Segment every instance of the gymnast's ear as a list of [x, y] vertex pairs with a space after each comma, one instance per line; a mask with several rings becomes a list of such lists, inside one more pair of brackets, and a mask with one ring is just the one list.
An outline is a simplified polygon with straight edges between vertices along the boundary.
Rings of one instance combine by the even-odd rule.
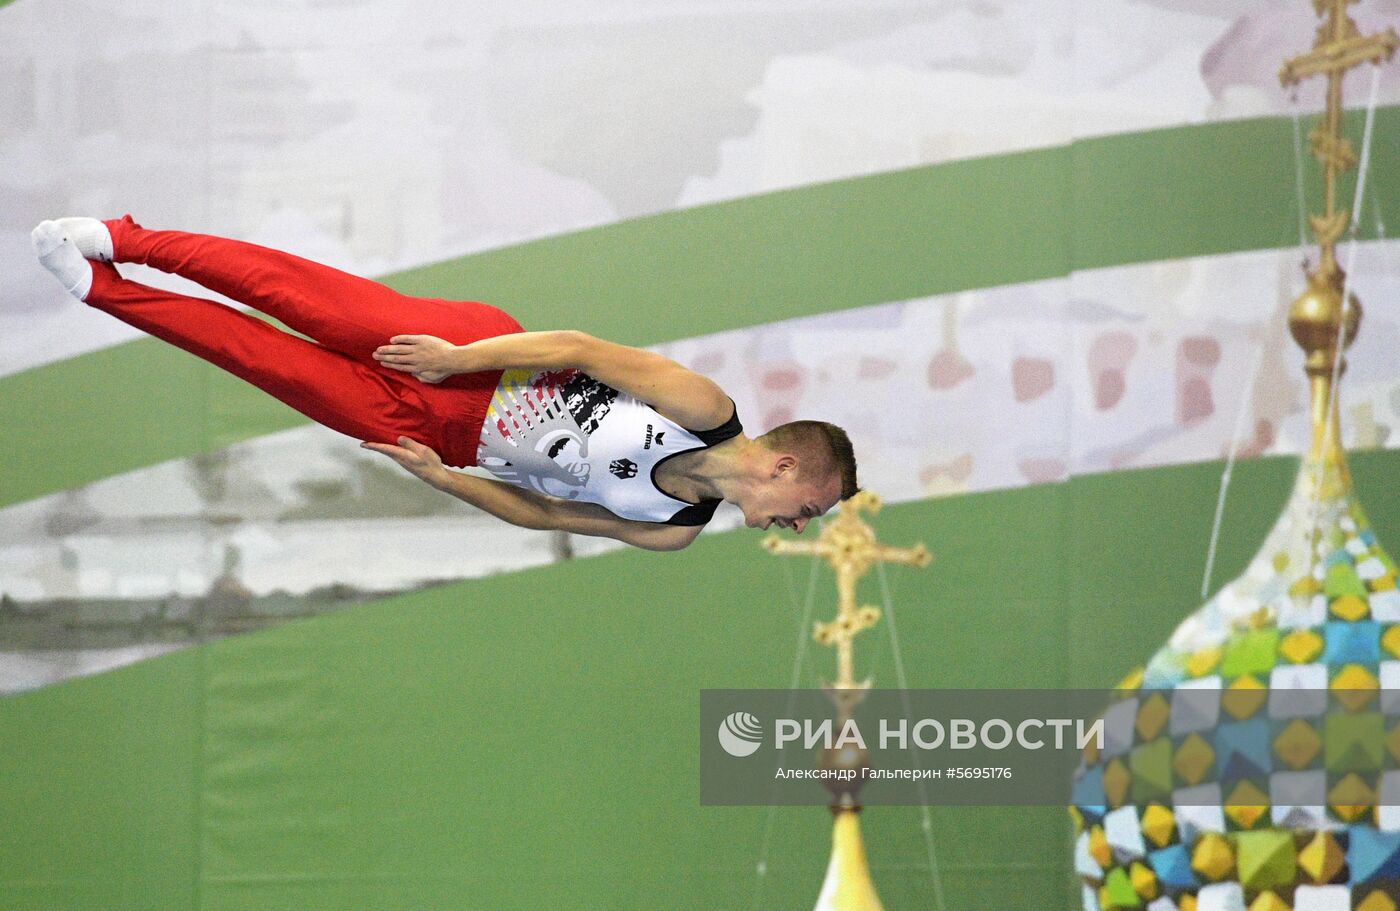
[[775, 459], [773, 463], [772, 476], [776, 478], [784, 474], [795, 470], [798, 466], [798, 459], [794, 456], [790, 454], [780, 454]]

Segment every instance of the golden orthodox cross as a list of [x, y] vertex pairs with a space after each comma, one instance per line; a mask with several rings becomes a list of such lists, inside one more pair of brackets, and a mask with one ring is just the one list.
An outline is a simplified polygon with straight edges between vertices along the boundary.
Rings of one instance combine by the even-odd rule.
[[836, 574], [839, 611], [833, 620], [814, 624], [814, 639], [820, 644], [836, 648], [838, 678], [827, 686], [845, 716], [870, 684], [869, 679], [857, 683], [854, 674], [853, 643], [855, 635], [877, 624], [881, 611], [873, 605], [857, 606], [856, 590], [857, 582], [878, 563], [893, 563], [923, 568], [931, 562], [931, 556], [922, 544], [907, 548], [893, 547], [876, 542], [874, 531], [860, 516], [861, 511], [874, 515], [882, 506], [879, 497], [869, 491], [862, 491], [840, 503], [838, 516], [824, 525], [817, 540], [809, 542], [789, 540], [771, 534], [762, 543], [769, 552], [778, 555], [813, 555], [822, 558]]
[[1357, 164], [1353, 145], [1341, 134], [1342, 84], [1346, 72], [1366, 62], [1377, 64], [1392, 57], [1400, 40], [1393, 28], [1367, 36], [1360, 35], [1354, 21], [1346, 15], [1346, 6], [1358, 0], [1312, 0], [1317, 16], [1327, 15], [1327, 20], [1318, 29], [1313, 47], [1310, 51], [1286, 61], [1280, 71], [1280, 82], [1290, 87], [1309, 77], [1326, 74], [1328, 80], [1327, 109], [1322, 122], [1309, 133], [1312, 155], [1324, 166], [1324, 214], [1309, 216], [1313, 232], [1321, 248], [1320, 273], [1327, 276], [1337, 271], [1334, 249], [1335, 242], [1346, 231], [1349, 212], [1336, 210], [1336, 177]]

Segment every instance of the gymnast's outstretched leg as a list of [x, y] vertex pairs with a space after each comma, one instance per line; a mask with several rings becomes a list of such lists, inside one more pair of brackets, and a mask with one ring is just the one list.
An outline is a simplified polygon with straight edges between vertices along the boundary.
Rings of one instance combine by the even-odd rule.
[[179, 275], [269, 315], [327, 347], [374, 366], [371, 353], [395, 334], [430, 334], [460, 345], [482, 338], [521, 331], [520, 325], [505, 312], [484, 303], [408, 297], [375, 282], [284, 252], [236, 240], [177, 231], [146, 230], [127, 216], [104, 222], [79, 218], [58, 220], [86, 257], [98, 260], [138, 263]]
[[423, 396], [401, 377], [342, 353], [289, 334], [257, 318], [212, 301], [153, 288], [122, 278], [99, 251], [89, 263], [63, 225], [47, 220], [34, 229], [32, 240], [41, 261], [77, 298], [137, 328], [192, 353], [261, 388], [314, 421], [361, 440], [394, 440], [401, 434], [434, 446], [437, 425]]

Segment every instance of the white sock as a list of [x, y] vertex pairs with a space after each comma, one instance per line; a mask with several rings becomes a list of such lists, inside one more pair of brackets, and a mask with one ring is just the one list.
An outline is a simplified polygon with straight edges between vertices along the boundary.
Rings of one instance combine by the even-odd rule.
[[83, 217], [64, 217], [56, 220], [76, 246], [81, 255], [87, 259], [112, 262], [114, 254], [112, 238], [106, 225], [98, 219]]
[[42, 221], [31, 233], [31, 240], [40, 261], [63, 285], [67, 291], [83, 301], [91, 289], [93, 277], [92, 267], [60, 224], [54, 221]]

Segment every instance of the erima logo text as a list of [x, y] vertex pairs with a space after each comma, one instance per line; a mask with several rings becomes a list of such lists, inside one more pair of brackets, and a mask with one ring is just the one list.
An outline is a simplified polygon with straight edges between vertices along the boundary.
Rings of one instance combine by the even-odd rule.
[[644, 446], [644, 450], [650, 450], [653, 440], [658, 447], [664, 445], [663, 440], [665, 431], [658, 432], [653, 435], [653, 425], [647, 424]]

